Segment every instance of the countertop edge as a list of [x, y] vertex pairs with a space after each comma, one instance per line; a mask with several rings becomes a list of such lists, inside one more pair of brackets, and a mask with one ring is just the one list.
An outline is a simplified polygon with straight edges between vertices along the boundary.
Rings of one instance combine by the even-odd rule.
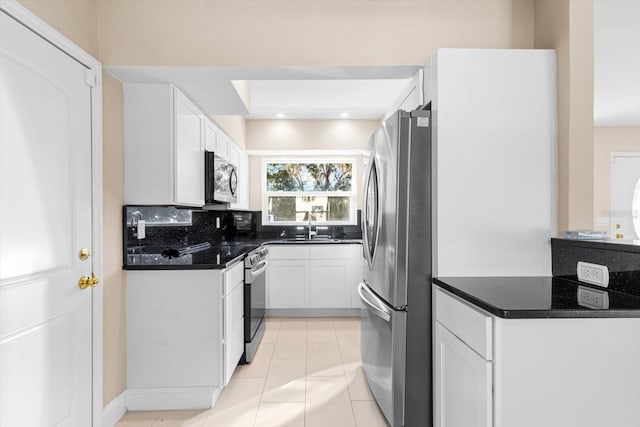
[[581, 318], [640, 318], [640, 310], [602, 310], [592, 309], [578, 310], [574, 309], [540, 310], [507, 310], [499, 308], [487, 303], [483, 300], [467, 293], [449, 284], [438, 278], [433, 278], [433, 283], [459, 297], [465, 301], [491, 314], [504, 319], [538, 319]]
[[243, 260], [247, 253], [259, 247], [267, 245], [297, 245], [306, 244], [315, 246], [325, 244], [331, 245], [350, 244], [362, 244], [362, 239], [342, 239], [338, 241], [333, 240], [329, 241], [317, 240], [312, 243], [304, 240], [294, 241], [288, 241], [280, 239], [274, 239], [261, 242], [232, 260], [224, 264], [200, 264], [190, 265], [186, 264], [178, 265], [131, 265], [133, 266], [123, 265], [122, 269], [126, 271], [143, 271], [166, 270], [220, 270], [228, 268]]

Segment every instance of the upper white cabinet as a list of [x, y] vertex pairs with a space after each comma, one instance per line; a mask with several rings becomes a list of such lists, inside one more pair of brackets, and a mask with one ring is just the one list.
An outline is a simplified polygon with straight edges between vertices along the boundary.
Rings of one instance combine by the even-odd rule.
[[202, 206], [204, 202], [204, 151], [212, 151], [238, 167], [239, 186], [238, 191], [238, 203], [231, 205], [235, 209], [248, 209], [248, 156], [236, 144], [183, 93], [171, 84], [134, 83], [125, 85], [124, 90], [125, 99], [124, 104], [125, 121], [124, 125], [125, 141], [125, 204], [160, 204], [194, 206]]
[[206, 117], [204, 119], [204, 145], [206, 151], [214, 152], [214, 153], [218, 152], [217, 142], [218, 138], [219, 130], [213, 121]]
[[175, 204], [202, 205], [204, 201], [204, 157], [203, 153], [204, 143], [203, 133], [204, 115], [180, 90], [174, 89], [175, 140], [174, 144], [175, 154], [175, 170], [174, 174], [175, 192]]
[[125, 183], [125, 204], [172, 204], [198, 206], [204, 205], [203, 175], [204, 161], [203, 114], [188, 98], [172, 85], [166, 84], [127, 84], [124, 88]]

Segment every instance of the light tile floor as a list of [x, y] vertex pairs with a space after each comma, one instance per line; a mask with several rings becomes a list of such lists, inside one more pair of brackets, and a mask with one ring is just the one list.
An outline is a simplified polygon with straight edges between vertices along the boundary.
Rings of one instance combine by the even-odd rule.
[[129, 412], [118, 422], [117, 427], [172, 427], [176, 426], [201, 427], [384, 427], [388, 426], [371, 395], [362, 369], [360, 355], [360, 323], [358, 318], [268, 318], [264, 337], [252, 364], [238, 366], [229, 383], [223, 390], [214, 408], [204, 411], [161, 411]]

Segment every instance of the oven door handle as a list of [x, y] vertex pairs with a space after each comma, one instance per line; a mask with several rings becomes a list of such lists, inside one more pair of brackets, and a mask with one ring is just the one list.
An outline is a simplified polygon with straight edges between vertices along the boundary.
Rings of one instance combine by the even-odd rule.
[[261, 274], [266, 270], [268, 266], [268, 262], [267, 260], [263, 260], [251, 269], [250, 271], [253, 278], [260, 275]]

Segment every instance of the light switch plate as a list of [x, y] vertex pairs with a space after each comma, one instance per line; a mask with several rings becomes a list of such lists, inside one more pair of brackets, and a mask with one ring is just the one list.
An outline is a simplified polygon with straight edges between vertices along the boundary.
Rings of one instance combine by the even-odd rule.
[[577, 276], [579, 281], [600, 286], [606, 288], [609, 284], [609, 272], [607, 267], [602, 265], [595, 264], [579, 261], [577, 265]]

